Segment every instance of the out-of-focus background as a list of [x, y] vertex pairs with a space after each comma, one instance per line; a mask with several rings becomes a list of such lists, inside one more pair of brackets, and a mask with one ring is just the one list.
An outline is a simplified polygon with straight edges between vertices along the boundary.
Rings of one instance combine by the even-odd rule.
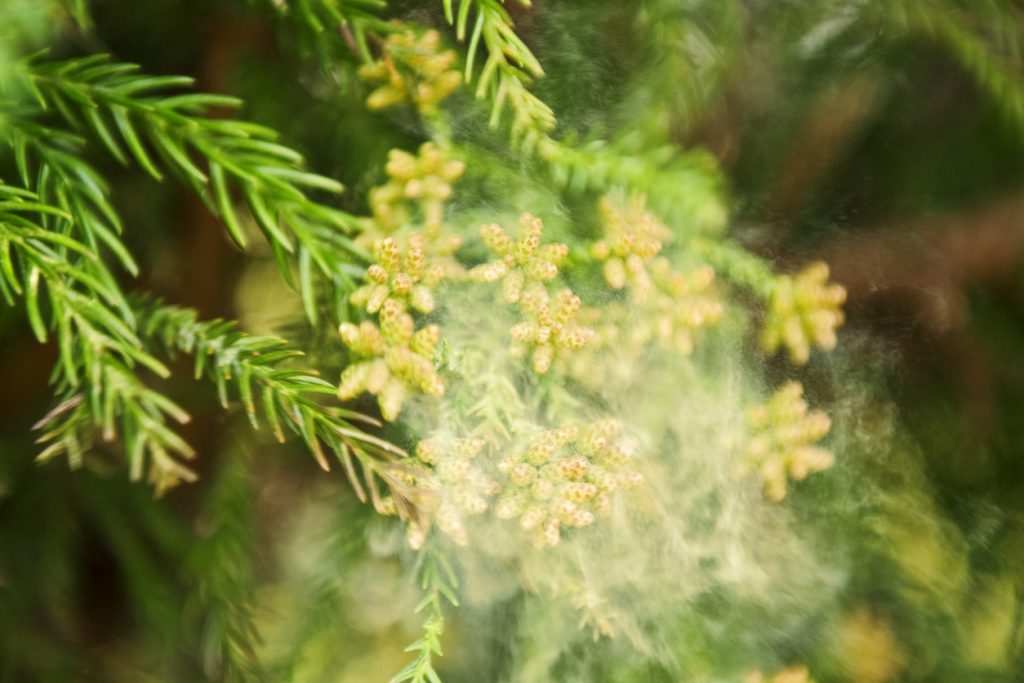
[[[548, 74], [534, 88], [559, 116], [561, 134], [599, 136], [626, 129], [669, 134], [680, 148], [709, 150], [724, 175], [732, 236], [786, 270], [822, 258], [848, 291], [847, 322], [839, 334], [844, 371], [826, 363], [803, 373], [809, 385], [848, 371], [870, 379], [889, 400], [931, 506], [896, 524], [883, 560], [865, 559], [846, 596], [845, 669], [819, 680], [884, 681], [1019, 681], [1024, 674], [1024, 103], [1024, 9], [1014, 2], [705, 1], [552, 0], [508, 9]], [[207, 470], [216, 458], [198, 458], [201, 480], [154, 501], [150, 490], [105, 471], [102, 455], [85, 471], [71, 472], [61, 463], [36, 466], [31, 426], [51, 405], [48, 374], [57, 350], [36, 343], [20, 311], [3, 307], [0, 318], [0, 681], [218, 681], [216, 655], [202, 643], [208, 623], [190, 614], [191, 568], [222, 548], [196, 542], [211, 506], [236, 506], [246, 545], [244, 570], [224, 573], [258, 595], [264, 651], [275, 681], [382, 681], [399, 669], [420, 622], [410, 611], [418, 596], [397, 562], [371, 546], [389, 537], [384, 522], [356, 502], [340, 472], [324, 475], [298, 446], [271, 445], [238, 436], [246, 428], [220, 410], [208, 387], [188, 381], [187, 362], [169, 389], [194, 415], [183, 433], [200, 454], [239, 452], [231, 467]], [[338, 49], [337, 68], [324, 69], [320, 43], [279, 21], [274, 2], [223, 0], [92, 0], [93, 32], [86, 37], [54, 12], [19, 0], [0, 0], [0, 29], [29, 44], [52, 44], [57, 56], [106, 50], [155, 74], [193, 74], [199, 89], [242, 97], [245, 116], [277, 129], [318, 171], [345, 183], [344, 208], [365, 213], [367, 189], [383, 179], [382, 164], [390, 147], [414, 148], [422, 133], [413, 120], [369, 112], [353, 59]], [[301, 316], [299, 301], [278, 283], [270, 253], [240, 256], [196, 197], [170, 183], [156, 184], [97, 155], [128, 226], [126, 240], [145, 265], [144, 285], [210, 316], [238, 317], [250, 332], [288, 331], [315, 343], [319, 333], [294, 324]], [[447, 634], [446, 682], [501, 680], [502, 643], [492, 642], [491, 674], [480, 673], [478, 655], [460, 654], [459, 639], [474, 627], [469, 618]], [[451, 103], [456, 134], [485, 136], [486, 116], [467, 93]], [[446, 30], [441, 2], [393, 1], [391, 12]], [[637, 671], [593, 680], [663, 680]], [[812, 648], [782, 640], [797, 660]], [[24, 46], [8, 44], [0, 63]], [[831, 383], [838, 402], [845, 386]]]

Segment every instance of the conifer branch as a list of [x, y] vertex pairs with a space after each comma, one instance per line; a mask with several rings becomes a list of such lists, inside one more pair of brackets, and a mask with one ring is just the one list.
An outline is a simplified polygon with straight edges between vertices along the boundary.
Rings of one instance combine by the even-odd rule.
[[49, 229], [72, 236], [88, 246], [98, 256], [105, 246], [110, 250], [123, 268], [133, 276], [138, 275], [138, 266], [120, 237], [123, 231], [122, 223], [110, 200], [108, 184], [101, 174], [82, 158], [85, 141], [80, 137], [62, 130], [40, 125], [29, 120], [12, 117], [7, 120], [10, 134], [8, 138], [23, 186], [37, 193], [43, 201], [50, 202], [62, 209], [72, 219], [46, 218], [45, 223]]
[[[93, 528], [111, 554], [122, 580], [125, 598], [128, 603], [133, 617], [165, 654], [171, 652], [180, 634], [181, 605], [176, 587], [174, 559], [178, 558], [191, 539], [169, 510], [146, 499], [145, 492], [138, 488], [124, 489], [123, 482], [95, 476], [84, 476], [73, 490], [65, 492], [75, 498], [75, 514], [85, 516], [87, 524]], [[78, 672], [66, 676], [72, 680]]]
[[[992, 99], [1008, 119], [1018, 126], [1024, 126], [1024, 62], [1021, 55], [1021, 46], [1024, 41], [1020, 11], [1008, 4], [999, 10], [995, 9], [996, 4], [978, 3], [989, 6], [975, 15], [960, 11], [941, 2], [914, 0], [876, 1], [867, 8], [881, 23], [902, 32], [922, 34], [944, 45], [965, 70]], [[994, 33], [1005, 54], [1001, 55], [972, 19], [980, 14], [988, 20], [988, 33]]]
[[340, 307], [359, 270], [351, 262], [369, 257], [347, 237], [359, 228], [354, 216], [311, 199], [306, 192], [314, 190], [337, 193], [343, 189], [337, 181], [306, 171], [301, 154], [276, 142], [276, 132], [248, 121], [210, 118], [203, 113], [213, 107], [235, 108], [241, 104], [236, 98], [199, 93], [171, 95], [167, 91], [191, 85], [191, 78], [171, 76], [152, 77], [138, 74], [136, 65], [111, 62], [103, 54], [64, 62], [28, 62], [23, 78], [43, 109], [56, 109], [73, 128], [94, 135], [116, 159], [125, 162], [131, 159], [158, 181], [169, 171], [191, 187], [222, 220], [233, 239], [243, 250], [249, 242], [234, 200], [240, 194], [273, 251], [284, 278], [301, 293], [307, 315], [313, 323], [318, 320], [317, 293], [314, 278], [318, 276]]
[[255, 652], [260, 640], [253, 614], [255, 577], [253, 568], [255, 513], [257, 496], [252, 475], [252, 456], [242, 447], [223, 454], [221, 467], [212, 480], [201, 519], [201, 527], [205, 533], [186, 558], [184, 570], [196, 580], [190, 607], [196, 612], [199, 622], [199, 650], [201, 663], [208, 680], [235, 683], [249, 683], [266, 680]]
[[727, 216], [723, 195], [723, 181], [715, 160], [707, 153], [696, 151], [683, 153], [671, 144], [647, 150], [634, 136], [624, 136], [613, 142], [597, 140], [583, 144], [574, 144], [547, 139], [539, 145], [537, 153], [547, 164], [555, 183], [571, 191], [580, 192], [590, 191], [605, 193], [620, 187], [645, 195], [664, 218], [677, 226], [677, 230], [683, 233], [718, 233], [725, 227]]
[[551, 109], [527, 88], [533, 79], [543, 76], [543, 69], [531, 50], [515, 33], [510, 16], [499, 0], [443, 0], [446, 17], [455, 28], [457, 38], [463, 42], [469, 34], [466, 64], [466, 81], [472, 81], [476, 54], [482, 48], [487, 57], [478, 77], [476, 97], [491, 100], [490, 126], [498, 127], [506, 104], [512, 113], [511, 135], [513, 145], [545, 162], [557, 184], [573, 191], [607, 191], [619, 185], [672, 203], [672, 214], [703, 229], [720, 230], [726, 219], [720, 195], [721, 181], [713, 163], [702, 161], [700, 155], [683, 155], [672, 145], [651, 150], [637, 147], [638, 140], [625, 136], [612, 143], [599, 140], [581, 144], [552, 137], [557, 120]]
[[727, 280], [748, 290], [764, 302], [770, 300], [777, 276], [771, 264], [741, 245], [731, 240], [711, 239], [697, 237], [685, 243], [684, 248], [688, 254], [712, 267]]
[[445, 620], [443, 603], [447, 601], [452, 607], [458, 607], [459, 603], [455, 592], [457, 585], [454, 573], [445, 558], [437, 551], [428, 547], [419, 558], [419, 575], [421, 588], [424, 592], [424, 596], [414, 611], [426, 614], [421, 637], [407, 647], [406, 652], [416, 653], [415, 658], [391, 679], [389, 683], [441, 683], [441, 679], [434, 668], [433, 663], [434, 656], [443, 657], [441, 642]]
[[[520, 143], [527, 150], [533, 149], [555, 126], [555, 117], [551, 109], [526, 87], [533, 79], [543, 76], [543, 70], [539, 62], [525, 43], [516, 35], [511, 18], [499, 0], [443, 0], [447, 21], [454, 26], [459, 42], [468, 40], [465, 76], [467, 84], [473, 80], [477, 56], [481, 43], [486, 56], [478, 77], [476, 95], [478, 99], [488, 98], [491, 102], [490, 126], [497, 127], [507, 104], [511, 112], [513, 144]], [[529, 0], [519, 0], [520, 4], [528, 6]], [[470, 29], [470, 15], [476, 13]]]
[[[633, 79], [637, 84], [624, 100], [635, 128], [663, 142], [669, 140], [673, 127], [691, 128], [707, 110], [713, 96], [718, 92], [724, 73], [743, 37], [743, 0], [717, 0], [713, 2], [678, 2], [674, 0], [642, 0], [637, 20], [641, 46], [648, 52], [642, 72]], [[670, 82], [673, 87], [663, 87]]]
[[340, 35], [350, 51], [363, 61], [372, 61], [369, 41], [371, 34], [390, 32], [394, 28], [378, 15], [387, 6], [385, 0], [249, 0], [268, 7], [288, 26], [289, 32], [297, 37], [301, 43], [317, 55], [325, 66], [334, 66], [332, 60], [339, 42], [336, 38]]
[[412, 511], [402, 494], [403, 484], [395, 476], [395, 461], [407, 455], [399, 448], [354, 426], [353, 420], [374, 423], [372, 419], [354, 412], [322, 403], [318, 397], [336, 395], [338, 388], [310, 370], [289, 367], [288, 362], [305, 354], [278, 338], [247, 335], [237, 331], [235, 323], [221, 320], [200, 321], [193, 310], [156, 304], [145, 307], [140, 313], [140, 329], [145, 341], [159, 343], [170, 356], [182, 352], [195, 356], [195, 378], [205, 377], [214, 383], [222, 406], [228, 409], [233, 394], [243, 404], [252, 427], [259, 430], [265, 423], [279, 441], [283, 442], [288, 431], [301, 438], [324, 471], [331, 469], [325, 450], [340, 462], [360, 499], [366, 501], [368, 496], [378, 503], [377, 478], [389, 485], [406, 515]]
[[[180, 480], [194, 479], [193, 473], [178, 462], [173, 455], [190, 458], [194, 451], [166, 425], [168, 421], [188, 422], [186, 411], [146, 385], [138, 375], [139, 365], [165, 378], [169, 373], [166, 367], [143, 349], [135, 330], [135, 317], [101, 262], [89, 248], [71, 237], [45, 228], [34, 217], [49, 215], [69, 222], [72, 218], [59, 208], [41, 202], [33, 192], [0, 184], [0, 293], [11, 306], [21, 300], [36, 338], [43, 343], [54, 333], [60, 355], [52, 377], [62, 402], [36, 425], [43, 431], [39, 441], [48, 445], [37, 457], [43, 461], [66, 453], [73, 467], [81, 464], [84, 453], [93, 442], [94, 425], [99, 427], [106, 442], [120, 436], [126, 446], [132, 479], [140, 479], [148, 463], [148, 478], [160, 491]], [[68, 254], [77, 255], [77, 261], [70, 261]], [[103, 272], [102, 278], [92, 273]]]
[[58, 3], [78, 27], [81, 31], [88, 31], [93, 27], [93, 23], [89, 0], [58, 0]]

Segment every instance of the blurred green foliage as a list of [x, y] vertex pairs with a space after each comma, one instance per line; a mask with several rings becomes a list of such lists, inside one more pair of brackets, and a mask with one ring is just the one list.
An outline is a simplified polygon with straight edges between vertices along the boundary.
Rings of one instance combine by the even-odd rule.
[[[768, 607], [752, 586], [747, 601], [714, 584], [692, 596], [658, 595], [671, 619], [639, 625], [660, 639], [647, 651], [586, 630], [526, 592], [492, 595], [445, 612], [444, 657], [435, 663], [446, 683], [490, 681], [738, 681], [752, 668], [769, 675], [795, 663], [807, 665], [815, 681], [1018, 681], [1024, 674], [1024, 363], [1024, 9], [1011, 0], [776, 0], [538, 0], [532, 7], [486, 0], [453, 4], [508, 17], [545, 72], [540, 78], [512, 57], [495, 78], [522, 97], [507, 101], [500, 127], [489, 127], [492, 102], [463, 87], [434, 119], [407, 109], [376, 113], [363, 105], [372, 88], [356, 74], [367, 53], [377, 54], [391, 18], [436, 28], [465, 61], [466, 52], [440, 1], [279, 0], [5, 1], [0, 6], [0, 139], [7, 144], [33, 99], [14, 77], [28, 55], [45, 48], [53, 61], [101, 52], [141, 65], [145, 74], [190, 74], [201, 90], [241, 98], [240, 116], [279, 132], [282, 143], [303, 153], [306, 167], [346, 186], [338, 198], [321, 181], [295, 202], [337, 212], [339, 225], [368, 212], [368, 190], [383, 183], [388, 149], [414, 150], [433, 136], [451, 140], [468, 170], [450, 204], [463, 229], [494, 220], [508, 225], [522, 209], [545, 215], [548, 233], [569, 242], [575, 225], [593, 225], [595, 200], [610, 185], [640, 186], [656, 211], [682, 235], [742, 247], [761, 258], [735, 265], [757, 281], [763, 261], [791, 271], [811, 259], [825, 259], [850, 295], [836, 355], [795, 371], [781, 358], [762, 361], [753, 335], [737, 322], [722, 335], [750, 374], [767, 386], [796, 375], [837, 423], [834, 472], [809, 480], [787, 498], [784, 522], [799, 530], [811, 564], [834, 573], [801, 583], [815, 594], [780, 594]], [[145, 377], [145, 386], [172, 395], [194, 418], [180, 432], [198, 452], [197, 481], [154, 501], [151, 488], [126, 480], [119, 448], [97, 443], [82, 469], [37, 464], [32, 424], [53, 406], [48, 379], [58, 345], [39, 346], [21, 310], [4, 306], [0, 321], [0, 681], [384, 681], [410, 661], [404, 646], [420, 636], [415, 558], [404, 549], [396, 526], [359, 503], [342, 472], [322, 473], [300, 440], [280, 446], [251, 435], [242, 416], [225, 416], [209, 387], [189, 381], [191, 361], [167, 360], [172, 379]], [[195, 308], [204, 319], [237, 317], [246, 333], [281, 333], [311, 352], [309, 365], [333, 381], [344, 363], [331, 325], [307, 322], [347, 314], [345, 278], [308, 285], [305, 302], [282, 286], [270, 286], [275, 238], [240, 253], [186, 183], [150, 182], [91, 140], [74, 157], [104, 177], [142, 276], [104, 275], [126, 290], [144, 289]], [[552, 127], [541, 114], [515, 131], [517, 107], [536, 113], [533, 94], [558, 116]], [[364, 265], [358, 249], [334, 243], [354, 274]], [[15, 157], [0, 155], [0, 179], [19, 178]], [[777, 518], [766, 516], [762, 539], [769, 557]], [[411, 438], [400, 425], [380, 432], [402, 445]], [[722, 359], [699, 349], [694, 361], [712, 366]], [[239, 230], [252, 237], [260, 228], [244, 218]], [[725, 396], [695, 380], [698, 394]]]

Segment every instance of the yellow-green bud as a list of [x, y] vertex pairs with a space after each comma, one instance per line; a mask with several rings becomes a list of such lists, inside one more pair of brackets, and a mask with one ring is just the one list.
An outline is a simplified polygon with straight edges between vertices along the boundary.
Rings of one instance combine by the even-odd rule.
[[810, 411], [802, 396], [803, 388], [798, 382], [790, 382], [775, 393], [763, 404], [747, 411], [747, 424], [752, 433], [748, 438], [744, 451], [744, 469], [757, 471], [763, 478], [766, 496], [773, 501], [780, 501], [787, 493], [787, 479], [802, 480], [812, 473], [826, 469], [833, 464], [832, 453], [813, 444], [827, 434], [831, 425], [830, 419], [822, 411]]

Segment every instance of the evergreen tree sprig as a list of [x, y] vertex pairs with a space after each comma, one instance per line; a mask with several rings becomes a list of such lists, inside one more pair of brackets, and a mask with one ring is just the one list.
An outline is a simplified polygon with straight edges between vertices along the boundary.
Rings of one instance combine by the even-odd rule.
[[580, 144], [561, 142], [548, 138], [538, 148], [538, 154], [547, 164], [554, 182], [570, 191], [605, 193], [620, 188], [645, 195], [664, 218], [677, 226], [677, 230], [684, 234], [717, 233], [724, 229], [728, 217], [724, 202], [722, 177], [713, 157], [701, 151], [682, 152], [672, 144], [648, 149], [640, 140], [628, 135], [613, 141], [595, 140]]
[[[674, 128], [692, 129], [701, 116], [706, 115], [738, 48], [742, 44], [745, 3], [741, 0], [725, 0], [681, 3], [674, 0], [642, 0], [642, 9], [637, 16], [637, 29], [640, 33], [640, 45], [646, 54], [639, 77], [632, 78], [635, 84], [623, 103], [635, 129], [662, 142], [669, 140]], [[665, 82], [672, 82], [672, 87], [664, 87]]]
[[211, 481], [202, 516], [203, 534], [185, 560], [185, 572], [196, 581], [191, 597], [189, 614], [199, 622], [198, 648], [203, 669], [208, 679], [238, 683], [253, 683], [266, 680], [256, 652], [260, 639], [254, 616], [256, 578], [253, 563], [255, 536], [254, 530], [256, 501], [252, 456], [243, 446], [222, 454], [220, 468]]
[[122, 223], [117, 212], [111, 203], [108, 183], [100, 173], [83, 158], [85, 139], [66, 131], [38, 124], [34, 121], [12, 117], [7, 120], [9, 127], [9, 143], [12, 149], [22, 184], [27, 188], [38, 193], [41, 199], [59, 207], [72, 218], [67, 221], [45, 218], [47, 228], [75, 237], [98, 255], [104, 246], [112, 252], [122, 267], [133, 276], [138, 275], [139, 269], [134, 259], [120, 237], [123, 231]]
[[288, 362], [305, 354], [278, 338], [248, 335], [237, 331], [235, 322], [218, 320], [200, 321], [194, 310], [152, 303], [140, 312], [140, 329], [145, 340], [158, 342], [170, 356], [182, 352], [195, 356], [195, 378], [205, 377], [215, 384], [222, 407], [229, 408], [232, 393], [242, 402], [252, 427], [260, 430], [262, 420], [279, 441], [285, 441], [287, 431], [299, 436], [324, 470], [330, 470], [327, 450], [341, 463], [359, 498], [379, 504], [377, 478], [389, 486], [404, 515], [411, 512], [411, 506], [402, 494], [404, 486], [394, 473], [395, 461], [407, 455], [400, 448], [355, 426], [353, 420], [374, 423], [371, 418], [320, 402], [319, 397], [336, 395], [337, 388], [312, 371], [289, 366]]
[[657, 202], [661, 196], [674, 216], [695, 224], [701, 230], [721, 230], [727, 218], [720, 194], [721, 179], [714, 163], [703, 162], [701, 155], [683, 154], [672, 144], [651, 149], [633, 136], [623, 136], [611, 142], [601, 140], [579, 143], [569, 139], [559, 140], [551, 134], [556, 125], [556, 118], [549, 106], [529, 90], [529, 84], [544, 73], [540, 63], [526, 44], [516, 35], [508, 12], [498, 0], [443, 0], [446, 17], [455, 28], [457, 40], [464, 41], [468, 38], [465, 79], [472, 81], [477, 52], [482, 48], [487, 57], [477, 79], [476, 97], [491, 100], [490, 126], [498, 127], [506, 105], [512, 113], [511, 134], [513, 146], [542, 160], [550, 170], [554, 181], [569, 190], [605, 192], [619, 185], [646, 194]]
[[235, 202], [239, 194], [274, 253], [284, 278], [301, 293], [307, 315], [314, 324], [318, 319], [316, 277], [324, 283], [339, 306], [359, 270], [352, 262], [369, 258], [348, 236], [358, 230], [358, 223], [352, 215], [316, 201], [307, 194], [312, 190], [338, 194], [343, 188], [337, 181], [305, 170], [302, 154], [276, 142], [276, 131], [239, 119], [218, 119], [205, 115], [213, 107], [237, 108], [241, 103], [236, 98], [200, 93], [172, 94], [168, 91], [192, 85], [192, 78], [138, 74], [136, 65], [112, 62], [103, 54], [68, 61], [28, 61], [24, 69], [25, 80], [43, 110], [56, 109], [73, 128], [94, 135], [114, 157], [123, 162], [133, 159], [151, 176], [159, 181], [168, 170], [194, 189], [212, 211], [221, 218], [234, 241], [244, 250], [249, 242]]
[[[895, 0], [868, 3], [866, 9], [881, 25], [903, 33], [924, 35], [944, 46], [985, 93], [989, 95], [1009, 121], [1019, 127], [1024, 125], [1024, 58], [1022, 52], [1024, 41], [1020, 11], [1009, 3], [979, 3], [979, 12], [963, 12], [954, 3], [919, 0]], [[988, 33], [995, 34], [994, 40], [985, 36], [985, 27]], [[978, 16], [984, 20], [979, 26]], [[1001, 43], [1002, 55], [998, 48]]]
[[771, 299], [773, 288], [777, 279], [777, 275], [771, 264], [733, 240], [709, 239], [702, 237], [697, 237], [684, 244], [684, 250], [691, 256], [710, 265], [728, 281], [750, 291], [764, 303]]
[[[168, 421], [187, 422], [189, 417], [182, 408], [145, 384], [138, 371], [141, 366], [164, 378], [170, 373], [162, 363], [144, 350], [135, 329], [135, 317], [104, 266], [90, 249], [72, 237], [44, 228], [34, 217], [48, 215], [67, 221], [72, 218], [58, 207], [43, 203], [33, 192], [0, 183], [0, 293], [10, 305], [23, 302], [31, 328], [40, 343], [55, 335], [60, 358], [53, 371], [53, 381], [62, 400], [36, 427], [44, 431], [39, 441], [48, 445], [37, 457], [44, 461], [65, 453], [73, 466], [80, 465], [98, 426], [106, 442], [119, 437], [125, 442], [132, 479], [141, 478], [148, 462], [148, 478], [161, 490], [181, 480], [191, 480], [195, 475], [173, 456], [192, 457], [194, 451], [167, 426]], [[78, 263], [68, 258], [68, 253], [76, 254]], [[96, 271], [105, 272], [103, 278], [92, 275]]]
[[363, 61], [373, 61], [369, 45], [371, 36], [392, 30], [392, 26], [380, 17], [380, 12], [387, 7], [385, 0], [250, 0], [255, 3], [267, 6], [286, 24], [290, 34], [297, 37], [302, 44], [320, 59], [325, 67], [336, 68], [337, 47], [340, 42], [335, 39], [340, 35], [350, 52]]
[[[458, 41], [468, 40], [465, 76], [467, 84], [473, 80], [477, 54], [482, 44], [486, 57], [477, 79], [476, 95], [478, 99], [488, 98], [491, 102], [490, 126], [498, 127], [506, 104], [511, 111], [513, 144], [520, 142], [525, 149], [531, 149], [555, 127], [555, 117], [550, 107], [528, 89], [528, 84], [535, 78], [543, 76], [543, 68], [528, 46], [516, 35], [510, 15], [499, 0], [444, 0], [445, 17], [455, 28]], [[475, 16], [470, 30], [470, 17], [475, 9]], [[521, 5], [529, 5], [529, 1], [519, 0]]]
[[57, 2], [68, 15], [77, 27], [84, 32], [90, 30], [93, 26], [93, 20], [89, 0], [57, 0]]
[[425, 547], [419, 559], [419, 577], [424, 596], [416, 608], [416, 612], [426, 614], [421, 637], [407, 647], [405, 652], [416, 653], [415, 658], [391, 679], [389, 683], [441, 683], [441, 679], [434, 667], [434, 656], [443, 657], [441, 642], [445, 622], [444, 601], [457, 608], [459, 604], [456, 594], [457, 582], [454, 573], [445, 558], [435, 549]]

